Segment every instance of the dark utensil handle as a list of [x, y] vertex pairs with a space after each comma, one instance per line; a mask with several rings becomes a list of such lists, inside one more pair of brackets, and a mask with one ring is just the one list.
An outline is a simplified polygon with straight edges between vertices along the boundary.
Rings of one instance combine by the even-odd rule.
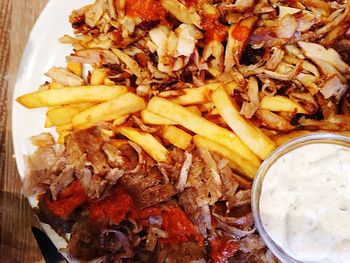
[[32, 228], [32, 232], [35, 238], [43, 256], [46, 262], [47, 263], [65, 263], [67, 262], [64, 258], [58, 251], [57, 249], [49, 238], [43, 231], [38, 228], [34, 226]]

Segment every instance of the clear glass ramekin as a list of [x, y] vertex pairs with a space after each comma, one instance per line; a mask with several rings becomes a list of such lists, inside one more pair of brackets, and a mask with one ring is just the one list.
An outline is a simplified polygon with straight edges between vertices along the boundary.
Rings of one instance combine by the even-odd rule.
[[257, 173], [253, 183], [252, 190], [252, 199], [251, 201], [253, 214], [255, 225], [261, 237], [267, 246], [271, 251], [278, 259], [284, 263], [301, 263], [301, 261], [295, 260], [290, 256], [270, 238], [263, 226], [260, 215], [259, 205], [260, 201], [260, 196], [263, 182], [264, 178], [272, 164], [273, 164], [281, 157], [287, 153], [297, 148], [301, 147], [305, 145], [318, 143], [335, 144], [346, 146], [350, 148], [350, 137], [335, 134], [327, 133], [317, 133], [296, 138], [284, 144], [279, 147], [268, 156], [268, 158], [264, 160]]

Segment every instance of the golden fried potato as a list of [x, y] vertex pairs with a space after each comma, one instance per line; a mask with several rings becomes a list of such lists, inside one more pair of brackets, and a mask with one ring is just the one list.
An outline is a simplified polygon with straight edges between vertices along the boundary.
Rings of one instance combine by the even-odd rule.
[[130, 116], [129, 114], [127, 115], [125, 115], [118, 118], [113, 121], [112, 125], [115, 126], [119, 126], [123, 124], [127, 121]]
[[193, 113], [184, 107], [165, 99], [157, 97], [155, 97], [150, 100], [148, 105], [147, 110], [160, 115], [173, 121], [180, 125], [181, 125], [197, 134], [210, 139], [228, 148], [243, 158], [249, 160], [256, 167], [260, 165], [261, 161], [234, 133], [211, 122], [204, 118]]
[[[184, 95], [176, 96], [178, 97], [168, 98], [173, 102], [182, 105], [189, 105], [202, 104], [210, 101], [210, 96], [212, 91], [219, 87], [222, 84], [218, 83], [211, 83], [199, 87], [197, 88], [193, 88], [183, 89], [179, 91], [186, 93]], [[167, 91], [160, 93], [159, 97], [160, 95], [162, 98], [161, 94], [163, 94], [167, 92]]]
[[56, 81], [53, 80], [49, 85], [49, 89], [55, 89], [62, 88], [65, 86], [61, 84]]
[[162, 137], [169, 141], [169, 142], [177, 147], [182, 149], [185, 150], [190, 146], [192, 140], [192, 136], [183, 130], [174, 126], [165, 126], [162, 130]]
[[143, 121], [145, 124], [162, 125], [174, 125], [177, 123], [173, 121], [163, 117], [159, 115], [149, 111], [146, 109], [145, 109], [141, 111], [141, 117]]
[[72, 121], [73, 116], [80, 112], [79, 111], [79, 110], [73, 107], [69, 106], [61, 106], [63, 107], [59, 107], [48, 110], [48, 111], [46, 115], [47, 117], [54, 126], [60, 126], [71, 123]]
[[71, 72], [80, 77], [82, 77], [83, 69], [82, 63], [78, 62], [76, 62], [68, 61], [67, 65], [67, 69]]
[[198, 107], [196, 106], [187, 106], [189, 107], [185, 107], [193, 113], [199, 116], [203, 115], [202, 114]]
[[169, 152], [168, 151], [156, 138], [149, 133], [143, 132], [137, 129], [130, 127], [119, 127], [119, 132], [130, 140], [136, 143], [142, 147], [144, 151], [148, 153], [152, 158], [158, 162], [165, 162], [168, 160], [168, 156]]
[[140, 111], [146, 107], [144, 99], [138, 96], [133, 93], [125, 93], [111, 100], [97, 105], [87, 109], [79, 113], [74, 116], [72, 121], [74, 128], [79, 129], [90, 127], [97, 123], [97, 122], [114, 120], [134, 112]]
[[100, 85], [104, 84], [105, 78], [106, 80], [107, 75], [106, 71], [102, 69], [94, 69], [91, 73], [90, 81], [91, 85]]
[[295, 112], [305, 114], [307, 114], [307, 112], [301, 105], [285, 96], [275, 95], [277, 96], [264, 96], [261, 101], [260, 103], [260, 107], [271, 111], [275, 111], [279, 112], [280, 111]]
[[47, 128], [48, 128], [55, 126], [53, 125], [48, 117], [46, 117], [44, 127]]
[[71, 134], [71, 131], [62, 131], [59, 135], [58, 139], [58, 143], [60, 144], [64, 144], [65, 142], [65, 137], [70, 134]]
[[65, 131], [71, 131], [73, 130], [73, 126], [72, 123], [69, 123], [61, 126], [57, 126], [56, 128], [56, 132], [59, 134], [60, 134]]
[[256, 173], [259, 167], [255, 165], [247, 159], [245, 158], [228, 148], [211, 140], [201, 136], [197, 135], [196, 135], [194, 136], [193, 137], [193, 141], [196, 146], [208, 149], [210, 151], [215, 152], [221, 155], [229, 161], [229, 164], [231, 168], [246, 176], [250, 178], [254, 178]]
[[256, 155], [263, 160], [273, 151], [276, 147], [275, 143], [271, 140], [261, 131], [247, 120], [240, 114], [237, 106], [227, 93], [223, 86], [214, 91], [212, 94], [212, 98], [214, 105], [215, 103], [216, 108], [227, 124], [238, 136]]
[[127, 92], [126, 86], [107, 86], [102, 85], [98, 86], [90, 86], [68, 87], [59, 88], [59, 89], [42, 90], [26, 94], [21, 96], [15, 100], [27, 108], [34, 108], [72, 104], [90, 102], [102, 102], [110, 100], [118, 96]]
[[110, 138], [109, 143], [118, 148], [123, 145], [128, 144], [128, 140], [122, 139], [111, 139]]

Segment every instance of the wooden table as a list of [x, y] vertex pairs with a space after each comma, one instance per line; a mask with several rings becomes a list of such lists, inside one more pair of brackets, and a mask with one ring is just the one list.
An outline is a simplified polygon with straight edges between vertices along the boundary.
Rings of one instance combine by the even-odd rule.
[[13, 153], [11, 137], [11, 112], [9, 111], [11, 104], [13, 87], [15, 82], [18, 65], [29, 33], [37, 17], [47, 1], [48, 0], [36, 0], [32, 1], [22, 0], [0, 0], [0, 221], [0, 262], [5, 263], [25, 263], [44, 262], [40, 252], [34, 239], [31, 232], [31, 226], [39, 224], [33, 214], [26, 199], [21, 196], [21, 182], [15, 164], [13, 157]]

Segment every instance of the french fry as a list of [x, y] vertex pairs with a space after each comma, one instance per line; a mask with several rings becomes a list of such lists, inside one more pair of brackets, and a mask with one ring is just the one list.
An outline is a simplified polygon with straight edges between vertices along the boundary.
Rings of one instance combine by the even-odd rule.
[[111, 139], [110, 138], [109, 143], [118, 148], [123, 145], [128, 144], [128, 140], [122, 139]]
[[49, 84], [49, 88], [51, 89], [55, 89], [62, 88], [65, 86], [61, 84], [54, 80]]
[[57, 126], [56, 128], [56, 132], [59, 134], [60, 134], [65, 131], [71, 131], [73, 130], [73, 126], [72, 123], [69, 123], [61, 126]]
[[125, 115], [118, 118], [113, 121], [112, 125], [114, 126], [118, 126], [124, 124], [130, 116], [129, 114], [127, 115]]
[[68, 105], [66, 106], [72, 107], [80, 111], [81, 111], [96, 105], [98, 103], [92, 103], [86, 102], [88, 103], [80, 103]]
[[50, 83], [46, 83], [41, 85], [38, 87], [38, 90], [46, 90], [50, 89]]
[[275, 95], [277, 96], [264, 96], [261, 101], [260, 103], [260, 107], [271, 111], [275, 111], [279, 112], [280, 111], [295, 112], [305, 114], [307, 114], [307, 112], [301, 105], [285, 96]]
[[110, 86], [115, 85], [115, 82], [108, 78], [105, 78], [104, 81], [104, 85]]
[[[56, 130], [57, 134], [61, 130], [72, 130], [72, 124], [71, 124], [73, 116], [82, 111], [86, 109], [96, 105], [96, 103], [82, 103], [78, 104], [73, 104], [64, 106], [54, 107], [50, 107], [47, 112], [47, 116], [46, 121], [49, 123], [46, 125], [52, 125], [47, 127], [46, 128], [54, 126], [58, 126]], [[65, 127], [70, 127], [69, 129]]]
[[201, 116], [201, 112], [197, 106], [187, 106], [189, 107], [185, 107], [193, 113], [199, 116]]
[[111, 137], [115, 136], [115, 132], [111, 130], [107, 129], [100, 129], [101, 135], [111, 138]]
[[102, 85], [98, 86], [89, 86], [69, 87], [65, 87], [58, 89], [43, 90], [30, 93], [20, 96], [15, 100], [27, 108], [35, 108], [53, 106], [58, 106], [62, 105], [79, 103], [90, 102], [102, 102], [110, 100], [118, 96], [127, 92], [126, 86], [107, 86]]
[[193, 136], [193, 140], [194, 144], [198, 147], [202, 147], [207, 149], [210, 151], [215, 152], [221, 155], [228, 160], [229, 160], [229, 164], [231, 168], [246, 176], [250, 178], [254, 178], [256, 173], [258, 169], [258, 166], [257, 166], [252, 163], [247, 159], [244, 158], [240, 155], [226, 147], [211, 140], [198, 135], [194, 135], [196, 136]]
[[261, 162], [259, 158], [232, 132], [213, 123], [200, 116], [198, 116], [187, 109], [177, 104], [165, 99], [157, 97], [153, 97], [149, 102], [147, 109], [152, 112], [158, 114], [175, 122], [180, 125], [181, 125], [197, 134], [210, 139], [220, 144], [229, 148], [235, 153], [245, 159], [250, 160], [255, 167], [259, 166]]
[[176, 125], [176, 122], [173, 121], [163, 117], [159, 115], [149, 111], [146, 109], [145, 109], [141, 111], [141, 117], [143, 121], [145, 124], [162, 125]]
[[166, 162], [168, 159], [168, 155], [169, 153], [167, 149], [154, 137], [149, 133], [146, 133], [134, 128], [130, 127], [119, 127], [119, 132], [130, 140], [140, 145], [152, 158], [158, 162]]
[[58, 140], [57, 140], [59, 144], [64, 144], [65, 142], [65, 137], [70, 134], [71, 134], [71, 131], [63, 131], [63, 132], [59, 134]]
[[90, 81], [91, 85], [100, 85], [104, 84], [104, 81], [107, 76], [107, 72], [101, 69], [94, 69], [91, 74]]
[[201, 105], [200, 104], [201, 110], [206, 112], [210, 115], [218, 115], [219, 113], [216, 108], [213, 102], [209, 102]]
[[259, 158], [263, 160], [273, 151], [276, 147], [275, 143], [271, 140], [262, 132], [255, 126], [248, 121], [242, 116], [241, 116], [237, 107], [231, 99], [223, 86], [214, 91], [212, 94], [212, 99], [216, 107], [216, 108], [227, 124], [238, 136]]
[[[173, 102], [182, 105], [189, 105], [202, 104], [210, 101], [210, 96], [212, 91], [216, 89], [221, 84], [217, 83], [209, 83], [211, 84], [206, 84], [202, 86], [195, 88], [191, 88], [180, 90], [186, 93], [184, 95], [176, 96], [178, 97], [168, 98]], [[167, 91], [163, 92], [161, 93], [166, 95]]]
[[47, 117], [51, 122], [54, 126], [60, 126], [71, 123], [72, 121], [73, 116], [80, 112], [79, 111], [79, 110], [73, 107], [69, 106], [61, 106], [63, 107], [58, 107], [48, 110], [47, 114], [46, 115]]
[[134, 112], [140, 111], [146, 107], [144, 99], [132, 93], [127, 93], [119, 96], [111, 100], [97, 105], [87, 109], [79, 113], [74, 116], [72, 121], [74, 128], [80, 129], [93, 126], [96, 123], [102, 121], [109, 121], [114, 120]]
[[233, 175], [235, 179], [236, 179], [243, 189], [248, 190], [246, 189], [251, 189], [252, 185], [252, 183], [244, 178], [238, 175], [234, 174]]
[[233, 95], [234, 91], [239, 88], [238, 84], [235, 82], [230, 82], [226, 84], [225, 83], [225, 88], [228, 94]]
[[186, 150], [190, 145], [192, 140], [192, 136], [183, 130], [174, 126], [165, 126], [162, 130], [162, 137], [169, 141], [172, 144], [184, 150]]
[[83, 71], [82, 67], [82, 63], [78, 62], [76, 62], [68, 61], [67, 65], [67, 69], [71, 72], [80, 77], [82, 77], [82, 71]]
[[47, 128], [48, 128], [55, 126], [53, 125], [48, 117], [46, 117], [44, 127]]

